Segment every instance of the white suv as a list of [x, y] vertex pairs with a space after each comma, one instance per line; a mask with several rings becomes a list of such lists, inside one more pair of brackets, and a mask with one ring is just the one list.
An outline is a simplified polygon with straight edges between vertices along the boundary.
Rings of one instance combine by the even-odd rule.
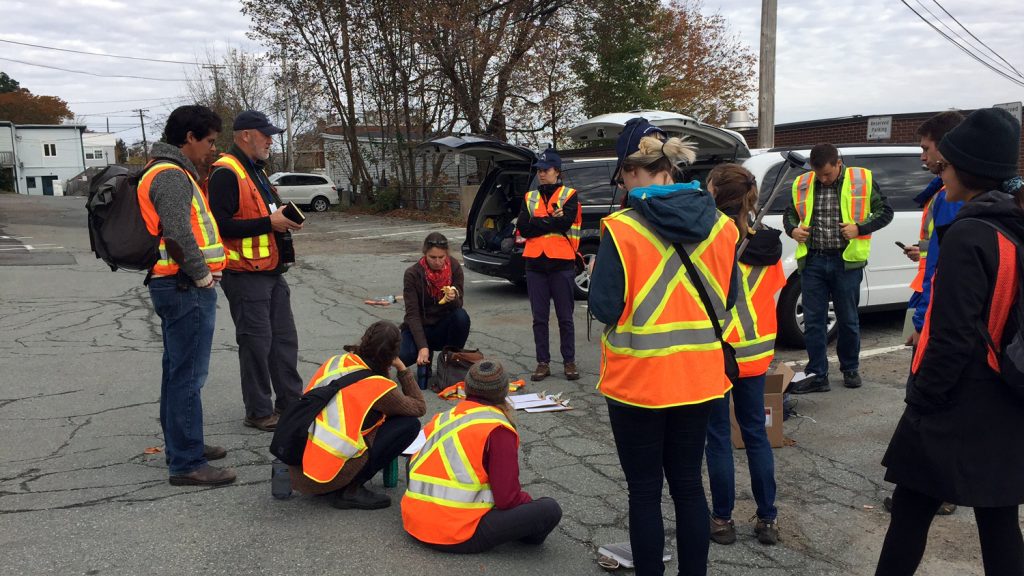
[[293, 202], [301, 206], [309, 206], [313, 211], [320, 212], [327, 211], [332, 203], [337, 204], [339, 200], [337, 188], [327, 176], [317, 174], [299, 173], [288, 173], [278, 172], [269, 177], [271, 183], [275, 186], [280, 197], [286, 202]]
[[[871, 252], [861, 285], [860, 310], [898, 309], [906, 307], [912, 292], [909, 287], [919, 266], [907, 258], [895, 243], [899, 241], [908, 246], [916, 244], [919, 237], [921, 209], [913, 200], [928, 184], [934, 176], [921, 165], [919, 147], [902, 145], [853, 145], [838, 147], [845, 166], [862, 167], [872, 171], [874, 180], [894, 211], [894, 218], [890, 224], [872, 235]], [[786, 161], [786, 153], [795, 152], [790, 158], [803, 159], [809, 157], [809, 148], [785, 148], [769, 150], [755, 155], [742, 163], [756, 176], [759, 187], [759, 205], [764, 204], [776, 187], [781, 187], [763, 220], [766, 225], [783, 231], [783, 212], [791, 204], [793, 180], [808, 170], [805, 166], [796, 166], [798, 162]], [[779, 338], [791, 345], [803, 347], [803, 316], [800, 294], [800, 284], [795, 256], [796, 242], [783, 233], [783, 265], [789, 281], [778, 297]], [[834, 335], [836, 327], [835, 317], [830, 306], [829, 321], [829, 336]]]

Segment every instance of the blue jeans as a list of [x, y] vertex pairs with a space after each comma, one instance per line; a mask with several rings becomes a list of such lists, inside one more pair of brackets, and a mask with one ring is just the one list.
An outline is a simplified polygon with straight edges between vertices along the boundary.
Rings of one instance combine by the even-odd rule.
[[178, 291], [175, 277], [152, 278], [149, 288], [155, 311], [160, 318], [164, 349], [162, 360], [162, 376], [160, 400], [160, 420], [164, 435], [166, 459], [171, 476], [188, 474], [206, 464], [204, 456], [203, 417], [200, 393], [208, 374], [216, 314], [217, 294], [215, 288], [201, 289], [190, 284], [188, 290]]
[[861, 282], [863, 275], [863, 268], [847, 270], [841, 254], [817, 254], [811, 251], [806, 258], [805, 266], [800, 273], [805, 326], [804, 332], [808, 361], [804, 372], [820, 375], [828, 375], [827, 348], [827, 317], [830, 297], [834, 305], [838, 324], [837, 354], [842, 372], [858, 370], [860, 345], [858, 308]]
[[757, 505], [757, 517], [766, 520], [773, 520], [778, 516], [775, 504], [776, 487], [773, 452], [766, 433], [764, 395], [766, 375], [742, 378], [724, 398], [712, 401], [712, 408], [708, 427], [706, 453], [712, 503], [712, 514], [718, 519], [731, 520], [735, 502], [735, 471], [731, 441], [729, 398], [733, 398], [736, 417], [746, 449], [752, 491]]
[[[460, 307], [447, 315], [435, 324], [428, 326], [423, 326], [431, 356], [434, 352], [442, 350], [446, 346], [462, 349], [465, 345], [470, 331], [471, 322], [468, 313]], [[418, 349], [411, 331], [405, 326], [400, 333], [402, 337], [400, 346], [399, 357], [406, 366], [414, 366], [418, 355]], [[421, 389], [426, 389], [430, 371], [430, 365], [417, 367], [417, 381]]]

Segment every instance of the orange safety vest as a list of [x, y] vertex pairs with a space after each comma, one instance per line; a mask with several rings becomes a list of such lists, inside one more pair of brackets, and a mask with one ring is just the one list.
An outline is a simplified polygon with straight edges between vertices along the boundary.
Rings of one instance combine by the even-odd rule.
[[726, 322], [724, 332], [725, 340], [735, 348], [740, 378], [759, 376], [766, 373], [773, 359], [777, 332], [777, 319], [775, 295], [787, 284], [781, 261], [771, 266], [752, 266], [739, 262], [738, 266], [741, 273], [740, 295]]
[[[581, 205], [577, 204], [577, 212], [574, 220], [569, 230], [564, 234], [553, 232], [536, 237], [526, 239], [526, 245], [523, 252], [523, 258], [537, 258], [543, 254], [552, 259], [575, 260], [579, 245], [581, 233], [582, 209]], [[564, 206], [569, 199], [576, 194], [576, 190], [563, 185], [553, 192], [545, 205], [539, 190], [528, 191], [524, 198], [527, 209], [532, 216], [540, 218], [548, 217], [560, 207]]]
[[[364, 421], [375, 403], [397, 385], [393, 381], [383, 376], [370, 376], [341, 389], [318, 415], [311, 426], [303, 456], [302, 469], [305, 476], [316, 482], [327, 483], [334, 479], [348, 460], [362, 455], [368, 447], [364, 437], [382, 424], [386, 418], [382, 415], [369, 429], [361, 429]], [[329, 383], [354, 371], [368, 368], [367, 364], [357, 355], [351, 353], [332, 357], [320, 367], [307, 386], [305, 392]]]
[[[227, 252], [229, 270], [246, 272], [274, 270], [278, 266], [279, 253], [275, 236], [272, 231], [258, 236], [239, 238], [225, 238], [224, 242]], [[266, 218], [270, 216], [269, 209], [256, 184], [236, 157], [230, 154], [222, 154], [214, 164], [212, 172], [222, 168], [231, 170], [235, 174], [239, 191], [239, 206], [232, 218], [245, 220], [249, 219]]]
[[934, 229], [934, 202], [939, 193], [946, 189], [944, 185], [940, 190], [927, 201], [923, 208], [920, 232], [918, 245], [920, 257], [918, 263], [918, 272], [909, 287], [916, 292], [922, 292], [924, 279], [926, 272], [927, 262], [926, 264], [929, 242]]
[[[725, 373], [722, 344], [673, 244], [661, 239], [637, 211], [626, 209], [604, 218], [601, 223], [612, 237], [624, 270], [625, 282], [625, 308], [617, 323], [607, 326], [602, 337], [600, 378], [597, 387], [603, 395], [623, 403], [648, 408], [660, 408], [699, 403], [722, 397], [732, 386]], [[723, 320], [728, 317], [725, 306], [734, 265], [738, 230], [730, 218], [721, 213], [708, 237], [700, 243], [684, 245], [711, 299], [718, 317]]]
[[410, 535], [425, 543], [448, 545], [465, 542], [473, 536], [481, 519], [494, 505], [488, 474], [483, 464], [484, 453], [490, 433], [498, 427], [504, 427], [515, 433], [515, 429], [499, 409], [467, 400], [463, 400], [451, 410], [437, 415], [424, 428], [426, 442], [410, 463], [409, 486], [401, 502], [403, 526]]
[[[152, 202], [150, 193], [153, 181], [158, 174], [167, 170], [177, 170], [183, 172], [193, 185], [193, 195], [191, 203], [191, 225], [196, 242], [211, 272], [222, 271], [225, 266], [225, 252], [216, 222], [212, 215], [206, 196], [197, 182], [188, 171], [172, 163], [157, 161], [148, 166], [137, 184], [137, 196], [141, 213], [149, 233], [155, 236], [161, 234], [161, 225], [159, 216]], [[161, 236], [159, 244], [159, 259], [151, 270], [154, 276], [173, 276], [179, 272], [179, 265], [170, 255], [167, 249], [165, 239]]]
[[[1001, 343], [1005, 326], [1013, 307], [1018, 290], [1018, 278], [1016, 246], [1001, 233], [997, 232], [998, 265], [987, 323], [987, 327], [993, 347], [988, 348], [987, 364], [997, 373], [1001, 372], [997, 351], [1002, 349]], [[930, 339], [931, 314], [936, 307], [929, 305], [925, 317], [925, 321], [912, 365], [912, 373], [917, 374]], [[932, 297], [938, 281], [939, 271], [936, 270], [932, 283]]]

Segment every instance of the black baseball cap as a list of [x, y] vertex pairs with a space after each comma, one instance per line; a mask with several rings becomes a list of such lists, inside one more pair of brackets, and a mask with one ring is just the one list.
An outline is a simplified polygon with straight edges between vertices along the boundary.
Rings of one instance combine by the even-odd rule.
[[649, 123], [644, 117], [637, 117], [629, 120], [624, 126], [616, 143], [617, 163], [613, 172], [611, 184], [615, 184], [625, 158], [639, 150], [639, 142], [645, 136], [656, 134], [667, 135], [662, 129]]
[[233, 129], [235, 131], [253, 129], [258, 130], [266, 136], [272, 136], [283, 133], [284, 130], [274, 125], [265, 114], [254, 110], [248, 110], [238, 114], [234, 120]]

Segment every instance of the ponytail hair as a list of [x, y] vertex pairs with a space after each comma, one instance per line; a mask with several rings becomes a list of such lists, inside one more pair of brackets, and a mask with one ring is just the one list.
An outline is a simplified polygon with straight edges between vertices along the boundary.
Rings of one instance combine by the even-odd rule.
[[645, 136], [639, 141], [638, 150], [624, 159], [622, 165], [623, 170], [633, 172], [638, 168], [642, 168], [652, 174], [667, 172], [674, 178], [680, 175], [680, 165], [689, 165], [695, 161], [697, 148], [694, 142], [674, 137], [663, 140], [656, 136]]
[[736, 225], [740, 233], [740, 241], [753, 232], [749, 225], [752, 213], [755, 207], [758, 195], [756, 179], [750, 171], [740, 165], [731, 163], [718, 164], [709, 174], [707, 179], [714, 187], [714, 194], [716, 205], [720, 211], [732, 214]]

